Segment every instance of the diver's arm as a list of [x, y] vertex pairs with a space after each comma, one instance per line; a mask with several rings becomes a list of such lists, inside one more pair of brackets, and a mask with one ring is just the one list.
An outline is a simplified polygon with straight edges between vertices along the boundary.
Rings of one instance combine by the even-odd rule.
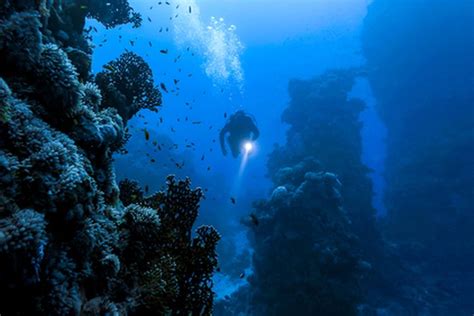
[[252, 140], [254, 141], [258, 138], [260, 133], [259, 132], [258, 128], [253, 124], [252, 125], [252, 130], [251, 130], [253, 135], [252, 136]]
[[227, 151], [225, 147], [225, 135], [228, 131], [228, 129], [227, 124], [220, 132], [220, 141], [221, 149], [225, 157], [227, 155]]

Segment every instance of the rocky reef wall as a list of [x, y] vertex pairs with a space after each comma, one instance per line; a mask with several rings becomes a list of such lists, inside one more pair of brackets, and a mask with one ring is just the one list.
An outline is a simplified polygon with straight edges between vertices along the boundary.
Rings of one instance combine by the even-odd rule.
[[253, 263], [253, 274], [249, 277], [250, 299], [253, 315], [288, 315], [294, 313], [300, 315], [356, 315], [358, 305], [363, 297], [360, 287], [360, 283], [364, 276], [370, 269], [370, 263], [362, 260], [357, 238], [354, 234], [347, 215], [342, 207], [341, 184], [335, 174], [322, 171], [312, 161], [308, 160], [295, 165], [282, 168], [278, 173], [277, 186], [269, 200], [257, 203], [248, 224], [251, 228], [252, 243], [254, 248]]
[[433, 315], [460, 315], [473, 312], [473, 268], [474, 263], [472, 229], [474, 222], [474, 86], [474, 4], [470, 1], [398, 1], [376, 0], [369, 6], [363, 33], [363, 49], [367, 62], [368, 77], [377, 101], [377, 109], [388, 130], [387, 141], [387, 159], [385, 164], [387, 188], [385, 201], [388, 212], [384, 230], [385, 235], [398, 246], [398, 250], [433, 288], [435, 300], [432, 311]]
[[290, 125], [287, 135], [286, 144], [282, 147], [276, 147], [270, 156], [268, 163], [268, 172], [272, 177], [274, 181], [279, 169], [286, 165], [295, 165], [302, 161], [312, 158], [318, 161], [318, 169], [335, 173], [343, 185], [341, 189], [341, 194], [355, 232], [361, 240], [361, 246], [367, 250], [365, 255], [370, 256], [381, 246], [376, 243], [380, 241], [375, 225], [375, 211], [371, 203], [373, 194], [371, 181], [368, 175], [370, 171], [361, 161], [362, 149], [361, 131], [362, 125], [359, 116], [366, 106], [362, 100], [348, 97], [358, 75], [358, 70], [331, 70], [312, 80], [305, 81], [299, 80], [294, 80], [289, 83], [289, 92], [291, 100], [288, 106], [282, 114], [282, 121]]
[[200, 189], [191, 189], [189, 180], [179, 181], [169, 176], [166, 190], [147, 197], [136, 184], [127, 181], [117, 186], [112, 163], [112, 153], [122, 150], [128, 138], [125, 125], [133, 115], [143, 108], [155, 110], [161, 105], [161, 95], [153, 82], [151, 69], [141, 57], [129, 51], [105, 66], [103, 71], [93, 76], [90, 69], [92, 48], [84, 27], [86, 17], [93, 17], [109, 28], [128, 22], [140, 27], [141, 16], [130, 8], [127, 1], [7, 1], [0, 2], [0, 294], [2, 298], [2, 313], [8, 315], [27, 314], [31, 315], [174, 314], [190, 314], [209, 315], [212, 311], [213, 297], [211, 276], [217, 264], [215, 247], [220, 235], [210, 226], [202, 226], [192, 235], [192, 227], [197, 215], [202, 193]]

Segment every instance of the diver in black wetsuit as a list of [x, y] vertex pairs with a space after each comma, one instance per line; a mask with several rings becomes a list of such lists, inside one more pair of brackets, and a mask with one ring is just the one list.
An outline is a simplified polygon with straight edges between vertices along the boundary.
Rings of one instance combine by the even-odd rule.
[[220, 132], [220, 143], [223, 154], [227, 156], [227, 152], [225, 142], [226, 140], [234, 158], [238, 157], [244, 144], [250, 141], [255, 141], [259, 136], [259, 131], [253, 118], [241, 110], [240, 110], [232, 114], [224, 127]]

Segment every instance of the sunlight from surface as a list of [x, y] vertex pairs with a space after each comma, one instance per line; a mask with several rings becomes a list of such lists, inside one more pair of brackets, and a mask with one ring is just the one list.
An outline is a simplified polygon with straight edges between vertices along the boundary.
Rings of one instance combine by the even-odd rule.
[[203, 68], [206, 74], [215, 84], [224, 85], [230, 81], [242, 87], [244, 77], [240, 59], [243, 48], [242, 44], [236, 33], [236, 26], [232, 24], [228, 25], [222, 17], [217, 18], [212, 16], [208, 24], [204, 21], [207, 20], [201, 16], [200, 9], [196, 0], [179, 0], [173, 15], [180, 18], [172, 19], [176, 42], [181, 49], [186, 49], [190, 47], [198, 52], [204, 60]]

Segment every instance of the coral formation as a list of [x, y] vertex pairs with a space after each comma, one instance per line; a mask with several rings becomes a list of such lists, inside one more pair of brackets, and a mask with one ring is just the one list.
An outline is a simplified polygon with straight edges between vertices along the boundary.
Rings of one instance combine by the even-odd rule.
[[[331, 70], [312, 80], [305, 81], [297, 80], [291, 81], [289, 85], [290, 103], [283, 113], [282, 120], [290, 126], [287, 135], [287, 141], [284, 147], [277, 147], [270, 156], [268, 163], [269, 173], [277, 183], [282, 170], [278, 170], [284, 165], [295, 165], [309, 157], [315, 157], [319, 166], [315, 166], [316, 170], [326, 170], [336, 173], [343, 185], [341, 194], [356, 233], [362, 240], [361, 246], [366, 249], [366, 255], [372, 254], [380, 240], [374, 222], [375, 211], [371, 205], [372, 187], [368, 174], [370, 170], [361, 162], [362, 144], [360, 133], [362, 126], [359, 116], [366, 104], [361, 100], [348, 97], [359, 71], [355, 70]], [[297, 168], [295, 172], [302, 173]]]
[[109, 29], [119, 25], [130, 23], [136, 28], [141, 26], [142, 19], [139, 13], [135, 12], [129, 5], [127, 0], [97, 1], [89, 0], [85, 0], [78, 3], [84, 9], [87, 16], [96, 19]]
[[161, 104], [161, 95], [153, 84], [151, 70], [141, 58], [131, 53], [124, 54], [101, 73], [96, 84], [90, 70], [90, 47], [83, 29], [86, 16], [95, 17], [107, 27], [140, 20], [125, 1], [6, 1], [0, 3], [0, 292], [2, 298], [2, 314], [90, 315], [109, 314], [143, 314], [151, 311], [172, 314], [211, 314], [213, 298], [211, 276], [217, 264], [215, 247], [220, 235], [210, 226], [199, 227], [194, 238], [191, 233], [202, 195], [200, 190], [191, 190], [189, 181], [175, 181], [169, 177], [167, 191], [158, 193], [149, 198], [131, 198], [125, 187], [121, 193], [115, 179], [111, 156], [122, 148], [127, 139], [124, 127], [130, 117], [143, 108], [154, 109]]
[[111, 62], [104, 66], [104, 71], [97, 74], [96, 78], [96, 82], [103, 94], [103, 107], [114, 107], [124, 120], [128, 120], [141, 109], [146, 108], [152, 110], [156, 109], [156, 106], [161, 105], [161, 95], [154, 84], [151, 70], [147, 63], [139, 56], [132, 52], [126, 52], [120, 56], [117, 60]]
[[[198, 215], [199, 202], [203, 195], [201, 189], [191, 190], [189, 179], [176, 182], [173, 176], [169, 176], [167, 180], [168, 187], [166, 191], [143, 197], [141, 190], [133, 181], [125, 180], [120, 183], [121, 192], [130, 192], [136, 199], [135, 204], [129, 204], [125, 211], [124, 218], [128, 228], [127, 237], [130, 241], [124, 251], [124, 263], [131, 270], [123, 272], [126, 283], [135, 283], [144, 284], [140, 288], [145, 304], [138, 312], [171, 312], [175, 314], [186, 314], [207, 315], [211, 314], [213, 305], [212, 274], [217, 265], [217, 257], [215, 249], [220, 236], [212, 226], [202, 226], [197, 229], [195, 237], [191, 236], [192, 227]], [[133, 201], [126, 201], [125, 205]]]
[[356, 315], [356, 308], [361, 299], [359, 283], [369, 265], [361, 259], [356, 236], [352, 233], [349, 220], [342, 207], [341, 184], [334, 174], [314, 169], [311, 160], [295, 166], [284, 167], [281, 172], [291, 176], [283, 176], [275, 183], [276, 187], [270, 199], [256, 204], [254, 216], [258, 219], [258, 224], [249, 223], [255, 253], [253, 257], [253, 275], [249, 277], [251, 301], [253, 308], [252, 315], [288, 315], [294, 313], [298, 315]]

